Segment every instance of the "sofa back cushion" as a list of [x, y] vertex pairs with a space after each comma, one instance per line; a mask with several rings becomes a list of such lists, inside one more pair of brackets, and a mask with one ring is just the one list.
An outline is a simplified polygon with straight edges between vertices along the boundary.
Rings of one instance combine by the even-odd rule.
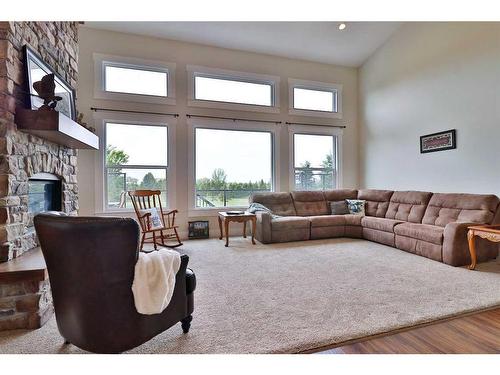
[[415, 223], [421, 223], [426, 209], [432, 194], [431, 192], [411, 191], [395, 191], [392, 196], [389, 203], [388, 209], [385, 216], [386, 218]]
[[308, 216], [327, 215], [330, 211], [326, 200], [322, 191], [295, 191], [291, 193], [296, 211], [297, 216]]
[[493, 222], [500, 201], [498, 197], [494, 195], [466, 194], [453, 193], [435, 193], [431, 197], [423, 218], [422, 223], [445, 227], [449, 222], [468, 222], [490, 224]]
[[365, 210], [365, 214], [368, 216], [385, 217], [393, 191], [385, 190], [363, 189], [358, 191], [358, 199], [366, 201]]
[[295, 216], [296, 212], [291, 195], [287, 192], [265, 192], [261, 193], [255, 193], [251, 195], [249, 199], [250, 203], [259, 203], [265, 206], [271, 210], [273, 214], [281, 216]]
[[353, 189], [337, 189], [333, 190], [327, 190], [323, 191], [324, 196], [326, 201], [342, 201], [346, 199], [357, 199], [357, 194], [358, 194], [357, 190]]

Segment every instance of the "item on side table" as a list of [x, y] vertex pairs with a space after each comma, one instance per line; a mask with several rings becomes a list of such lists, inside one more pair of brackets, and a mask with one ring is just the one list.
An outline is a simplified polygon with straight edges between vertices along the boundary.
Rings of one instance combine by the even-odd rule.
[[361, 200], [345, 199], [350, 214], [365, 216], [365, 200]]
[[180, 266], [175, 278], [174, 292], [169, 304], [160, 314], [153, 316], [139, 314], [136, 309], [131, 284], [134, 277], [134, 268], [139, 256], [138, 242], [140, 233], [138, 223], [131, 218], [87, 217], [68, 216], [63, 213], [43, 213], [35, 216], [34, 223], [48, 271], [53, 299], [58, 330], [65, 341], [85, 350], [96, 353], [117, 353], [127, 351], [144, 343], [180, 322], [185, 333], [189, 330], [194, 305], [195, 275], [187, 266], [189, 259], [186, 255], [180, 256]]
[[350, 213], [347, 203], [345, 200], [341, 200], [343, 201], [335, 201], [329, 202], [332, 216], [333, 215], [345, 215]]
[[[175, 224], [176, 209], [164, 212], [161, 201], [161, 191], [157, 190], [137, 190], [128, 192], [131, 199], [141, 228], [142, 234], [140, 246], [141, 251], [145, 243], [152, 243], [156, 251], [158, 245], [173, 248], [182, 245], [178, 233], [178, 228]], [[175, 241], [167, 245], [166, 240], [172, 240]]]
[[[251, 241], [255, 246], [255, 240], [254, 240], [256, 229], [256, 215], [252, 213], [246, 212], [241, 213], [243, 214], [231, 215], [226, 212], [218, 212], [218, 221], [220, 230], [220, 234], [219, 239], [222, 240], [225, 232], [225, 238], [226, 240], [225, 247], [228, 247], [229, 243], [229, 225], [230, 221], [243, 223], [243, 237], [246, 238], [246, 230], [247, 222], [251, 220], [252, 226], [252, 236]], [[223, 223], [224, 225], [224, 234], [223, 231]]]

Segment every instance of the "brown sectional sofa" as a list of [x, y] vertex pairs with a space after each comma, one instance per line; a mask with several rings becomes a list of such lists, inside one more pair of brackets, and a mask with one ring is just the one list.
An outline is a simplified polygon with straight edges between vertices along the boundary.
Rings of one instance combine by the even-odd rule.
[[[250, 198], [250, 202], [260, 203], [270, 209], [278, 218], [266, 212], [257, 212], [257, 239], [263, 243], [283, 242], [342, 237], [361, 238], [391, 246], [396, 248], [455, 266], [462, 266], [470, 263], [467, 239], [467, 227], [474, 224], [500, 224], [500, 199], [494, 195], [438, 193], [415, 191], [397, 191], [366, 189], [359, 190], [347, 189], [325, 191], [296, 191], [289, 193], [255, 193]], [[355, 215], [331, 215], [329, 202], [346, 200], [344, 199], [365, 199], [365, 216]], [[476, 242], [478, 261], [483, 261], [495, 258], [498, 254], [498, 245], [478, 238]]]

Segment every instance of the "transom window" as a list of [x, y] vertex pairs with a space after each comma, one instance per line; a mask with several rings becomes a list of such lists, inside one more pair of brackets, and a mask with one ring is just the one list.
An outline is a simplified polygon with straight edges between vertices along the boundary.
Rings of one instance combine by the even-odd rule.
[[168, 138], [168, 131], [166, 126], [107, 122], [105, 126], [106, 148], [105, 162], [106, 188], [106, 199], [105, 203], [106, 209], [128, 209], [132, 208], [131, 202], [126, 191], [142, 189], [162, 190], [162, 202], [166, 207], [167, 203]]
[[111, 63], [105, 63], [104, 68], [104, 90], [110, 92], [134, 94], [155, 96], [164, 97], [168, 97], [168, 71], [162, 71], [135, 67], [131, 67], [120, 65], [115, 65]]
[[197, 66], [188, 65], [188, 105], [235, 110], [259, 111], [279, 113], [279, 77], [253, 73], [233, 71]]
[[195, 208], [230, 207], [248, 206], [248, 198], [252, 193], [262, 191], [272, 191], [273, 171], [273, 137], [271, 132], [261, 131], [230, 130], [197, 127], [195, 131]]
[[300, 134], [297, 133], [293, 135], [293, 154], [294, 190], [326, 190], [333, 189], [337, 186], [336, 175], [337, 164], [336, 155], [336, 137], [332, 135]]
[[331, 112], [337, 112], [337, 103], [336, 99], [337, 95], [336, 90], [332, 91], [316, 90], [304, 88], [294, 87], [293, 90], [293, 108], [301, 110], [309, 110]]
[[199, 74], [195, 74], [195, 100], [204, 100], [243, 104], [269, 106], [273, 106], [273, 88], [272, 84], [266, 83], [259, 83], [225, 78], [204, 76]]
[[290, 107], [289, 114], [326, 117], [342, 118], [342, 85], [292, 79], [289, 79], [289, 103]]

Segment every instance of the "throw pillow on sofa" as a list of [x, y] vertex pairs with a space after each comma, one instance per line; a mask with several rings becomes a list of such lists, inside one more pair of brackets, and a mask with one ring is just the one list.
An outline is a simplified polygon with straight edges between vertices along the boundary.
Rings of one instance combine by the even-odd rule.
[[346, 201], [349, 211], [350, 214], [365, 216], [365, 200], [362, 200], [346, 199]]
[[345, 200], [341, 200], [343, 201], [332, 201], [328, 203], [330, 203], [331, 213], [333, 215], [343, 215], [348, 214], [350, 213], [349, 209]]

